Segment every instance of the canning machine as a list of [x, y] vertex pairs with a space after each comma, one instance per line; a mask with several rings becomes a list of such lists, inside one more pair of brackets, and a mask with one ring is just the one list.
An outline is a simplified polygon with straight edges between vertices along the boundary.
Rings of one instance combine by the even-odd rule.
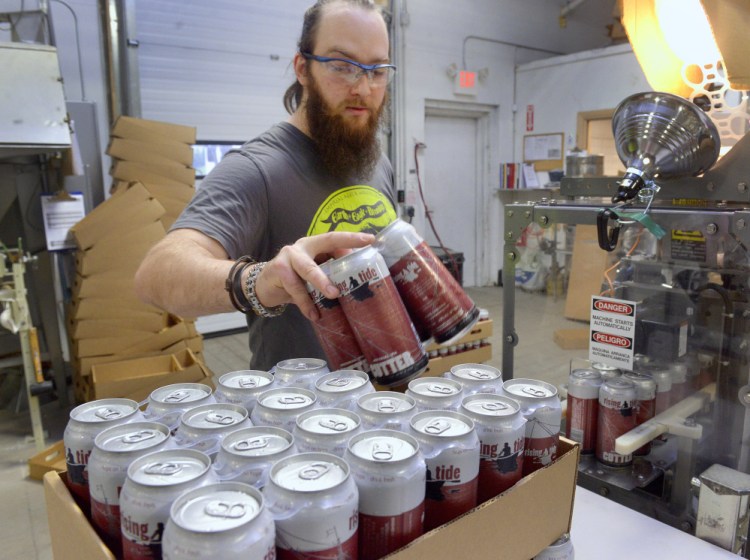
[[535, 222], [545, 228], [562, 225], [595, 227], [598, 250], [610, 255], [597, 294], [636, 304], [631, 370], [642, 373], [671, 371], [680, 386], [662, 412], [616, 440], [617, 453], [628, 454], [650, 441], [652, 445], [649, 455], [635, 457], [627, 467], [605, 467], [592, 455], [581, 456], [578, 484], [747, 558], [748, 506], [750, 491], [750, 229], [750, 136], [746, 136], [718, 161], [720, 140], [715, 126], [701, 109], [680, 97], [654, 92], [632, 95], [619, 105], [612, 120], [617, 152], [628, 171], [621, 177], [563, 178], [558, 199], [505, 206], [503, 358], [504, 377], [513, 377], [514, 351], [520, 337], [516, 334], [514, 272], [519, 256], [516, 244], [523, 230]]

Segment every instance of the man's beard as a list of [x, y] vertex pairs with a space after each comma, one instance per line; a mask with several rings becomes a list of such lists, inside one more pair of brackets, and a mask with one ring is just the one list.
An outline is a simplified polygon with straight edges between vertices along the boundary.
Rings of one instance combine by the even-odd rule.
[[349, 181], [362, 180], [369, 178], [381, 155], [377, 134], [386, 99], [377, 110], [370, 114], [364, 126], [354, 127], [340, 114], [335, 114], [323, 98], [315, 80], [310, 76], [305, 107], [305, 112], [311, 136], [316, 143], [321, 161], [328, 172], [340, 179]]

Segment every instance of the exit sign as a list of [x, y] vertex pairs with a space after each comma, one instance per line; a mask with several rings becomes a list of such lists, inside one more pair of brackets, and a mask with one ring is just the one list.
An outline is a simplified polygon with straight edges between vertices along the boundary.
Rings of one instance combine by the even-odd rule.
[[477, 71], [461, 70], [456, 74], [454, 84], [454, 94], [471, 95], [476, 95], [477, 83]]

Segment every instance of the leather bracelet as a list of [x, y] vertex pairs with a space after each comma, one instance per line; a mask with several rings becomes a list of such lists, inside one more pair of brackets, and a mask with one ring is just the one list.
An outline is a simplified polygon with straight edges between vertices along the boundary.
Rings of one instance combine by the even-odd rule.
[[242, 287], [242, 275], [244, 271], [248, 266], [252, 266], [255, 262], [250, 256], [243, 256], [236, 260], [231, 268], [225, 281], [225, 290], [228, 292], [231, 303], [240, 312], [247, 314], [252, 311], [251, 303], [247, 299], [244, 291]]
[[259, 300], [255, 291], [257, 278], [260, 274], [267, 263], [262, 262], [252, 264], [245, 285], [245, 291], [244, 295], [248, 301], [251, 309], [258, 316], [266, 318], [271, 318], [276, 317], [282, 314], [286, 308], [288, 304], [283, 304], [270, 308], [263, 305]]

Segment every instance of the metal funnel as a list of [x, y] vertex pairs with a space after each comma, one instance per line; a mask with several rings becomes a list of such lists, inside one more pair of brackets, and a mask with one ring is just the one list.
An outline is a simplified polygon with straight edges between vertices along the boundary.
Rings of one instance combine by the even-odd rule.
[[618, 193], [612, 197], [613, 203], [634, 198], [647, 183], [657, 178], [671, 178], [698, 175], [708, 170], [718, 158], [720, 146], [720, 136], [713, 122], [699, 107], [683, 98], [671, 94], [658, 92], [643, 92], [628, 97], [618, 105], [612, 119], [612, 126], [618, 155], [627, 168], [626, 174], [618, 183]]

